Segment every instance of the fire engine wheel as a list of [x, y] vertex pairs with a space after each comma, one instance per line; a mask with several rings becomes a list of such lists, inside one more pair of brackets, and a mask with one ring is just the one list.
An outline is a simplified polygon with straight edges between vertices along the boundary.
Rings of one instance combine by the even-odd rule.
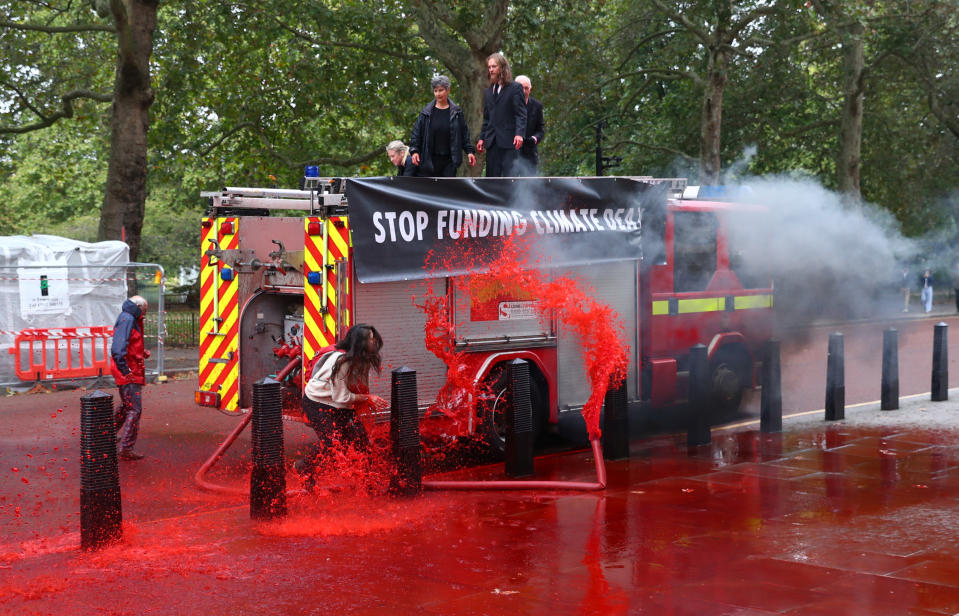
[[[508, 374], [505, 365], [499, 365], [494, 368], [487, 377], [489, 391], [480, 406], [480, 433], [494, 456], [501, 458], [505, 455], [506, 431], [506, 410], [510, 404]], [[530, 392], [533, 426], [533, 441], [537, 440], [547, 419], [549, 399], [547, 386], [544, 379], [534, 367], [530, 375]]]
[[746, 376], [746, 368], [748, 361], [740, 352], [720, 350], [710, 363], [711, 390], [714, 403], [720, 412], [732, 412], [739, 408], [744, 390], [748, 383]]

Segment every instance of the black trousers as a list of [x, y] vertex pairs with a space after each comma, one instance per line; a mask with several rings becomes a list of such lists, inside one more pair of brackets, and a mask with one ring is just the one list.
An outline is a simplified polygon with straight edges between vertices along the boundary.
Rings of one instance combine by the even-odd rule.
[[302, 400], [302, 407], [309, 423], [317, 435], [318, 441], [311, 452], [299, 462], [299, 471], [312, 475], [315, 469], [319, 455], [331, 449], [336, 445], [343, 446], [350, 445], [359, 450], [367, 450], [369, 446], [369, 438], [365, 428], [358, 418], [354, 409], [341, 409], [318, 403], [304, 396]]
[[515, 164], [514, 175], [518, 176], [529, 177], [537, 176], [538, 158], [538, 154], [527, 154], [520, 150]]
[[448, 156], [433, 155], [431, 158], [433, 169], [433, 177], [456, 177], [456, 166], [454, 166], [451, 156], [447, 155]]
[[486, 177], [511, 177], [514, 173], [514, 166], [518, 157], [518, 150], [511, 148], [506, 148], [492, 147], [487, 150], [486, 161]]

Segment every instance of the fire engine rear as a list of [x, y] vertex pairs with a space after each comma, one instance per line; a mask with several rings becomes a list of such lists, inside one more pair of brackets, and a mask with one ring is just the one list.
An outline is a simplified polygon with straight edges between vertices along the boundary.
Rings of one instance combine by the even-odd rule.
[[[700, 342], [708, 347], [716, 406], [735, 409], [745, 388], [753, 386], [759, 345], [770, 335], [773, 299], [770, 281], [730, 243], [730, 230], [740, 216], [761, 215], [761, 209], [733, 203], [682, 198], [685, 180], [642, 178], [374, 178], [345, 180], [307, 177], [305, 190], [231, 188], [206, 194], [210, 207], [202, 222], [201, 275], [201, 328], [198, 403], [232, 413], [251, 407], [253, 382], [275, 375], [285, 384], [285, 412], [294, 416], [311, 360], [355, 323], [373, 323], [384, 336], [383, 366], [415, 368], [420, 407], [428, 410], [447, 380], [447, 365], [425, 347], [426, 315], [422, 308], [427, 285], [447, 297], [450, 344], [468, 356], [472, 379], [492, 385], [492, 400], [473, 409], [463, 431], [484, 436], [495, 450], [504, 445], [497, 417], [503, 365], [518, 358], [530, 361], [534, 419], [539, 430], [557, 422], [560, 413], [581, 410], [591, 391], [579, 342], [563, 322], [537, 311], [537, 300], [520, 289], [497, 289], [482, 294], [460, 282], [477, 263], [458, 263], [456, 254], [481, 254], [484, 246], [504, 236], [526, 234], [536, 239], [542, 268], [578, 279], [597, 300], [612, 307], [622, 319], [624, 342], [630, 349], [626, 396], [661, 406], [685, 396], [684, 378], [689, 347]], [[389, 398], [389, 370], [370, 382], [373, 393]]]

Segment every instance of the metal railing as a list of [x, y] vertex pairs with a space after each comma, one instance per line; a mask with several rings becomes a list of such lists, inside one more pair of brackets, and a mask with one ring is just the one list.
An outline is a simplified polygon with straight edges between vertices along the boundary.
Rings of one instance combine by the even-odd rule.
[[[123, 300], [135, 290], [148, 298], [150, 305], [147, 315], [152, 315], [152, 335], [145, 340], [146, 346], [153, 349], [147, 368], [147, 376], [164, 374], [164, 348], [167, 332], [164, 305], [165, 278], [162, 266], [154, 263], [92, 263], [72, 264], [56, 262], [47, 264], [23, 263], [0, 265], [0, 282], [15, 299], [8, 314], [0, 315], [0, 352], [0, 377], [1, 385], [18, 385], [24, 383], [16, 373], [15, 360], [23, 342], [22, 332], [30, 330], [56, 330], [112, 326]], [[51, 364], [38, 371], [44, 375], [38, 382], [67, 378], [82, 367], [77, 363], [76, 371], [67, 354], [48, 353], [42, 360]], [[64, 343], [68, 349], [76, 350], [80, 342]], [[84, 361], [83, 368], [89, 367], [89, 361]]]
[[[169, 311], [164, 314], [165, 339], [165, 346], [184, 348], [182, 347], [194, 347], [198, 345], [199, 335], [199, 311]], [[149, 341], [155, 341], [157, 334], [158, 315], [149, 312], [145, 319], [145, 338]]]

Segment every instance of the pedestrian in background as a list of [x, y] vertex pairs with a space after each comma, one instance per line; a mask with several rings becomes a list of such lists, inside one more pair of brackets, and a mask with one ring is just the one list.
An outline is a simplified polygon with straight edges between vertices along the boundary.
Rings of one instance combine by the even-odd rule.
[[933, 301], [933, 290], [934, 280], [930, 269], [926, 268], [920, 279], [920, 298], [926, 313], [931, 313]]
[[953, 283], [955, 295], [955, 299], [957, 312], [959, 312], [959, 261], [957, 261], [953, 269]]
[[902, 312], [907, 313], [909, 312], [909, 308], [912, 282], [912, 275], [908, 266], [903, 266], [902, 273], [901, 285], [900, 289], [904, 297], [904, 307]]
[[419, 114], [412, 130], [410, 150], [413, 164], [418, 167], [417, 175], [431, 177], [455, 177], [463, 158], [463, 153], [467, 154], [468, 164], [475, 167], [476, 161], [473, 146], [464, 114], [459, 106], [449, 99], [451, 83], [448, 77], [439, 74], [431, 80], [434, 98]]
[[484, 94], [484, 106], [483, 123], [476, 149], [480, 152], [486, 151], [486, 177], [500, 177], [512, 175], [526, 133], [527, 113], [522, 87], [513, 79], [509, 63], [502, 53], [497, 52], [487, 57], [487, 67], [489, 78], [489, 85]]
[[415, 176], [417, 171], [416, 166], [412, 163], [412, 158], [409, 152], [409, 147], [399, 140], [393, 140], [386, 147], [387, 154], [391, 162], [396, 168], [395, 176]]
[[519, 154], [519, 162], [516, 175], [533, 176], [538, 174], [538, 144], [544, 139], [545, 129], [542, 103], [530, 95], [532, 87], [530, 78], [524, 74], [515, 78], [523, 89], [525, 102], [527, 110], [527, 118], [526, 129], [523, 144]]
[[145, 383], [145, 359], [151, 355], [144, 347], [143, 325], [148, 303], [143, 297], [136, 295], [124, 301], [120, 314], [116, 320], [111, 348], [111, 373], [119, 389], [120, 403], [115, 412], [115, 423], [119, 436], [119, 448], [118, 457], [123, 460], [137, 460], [145, 457], [134, 450], [142, 412], [142, 388]]

